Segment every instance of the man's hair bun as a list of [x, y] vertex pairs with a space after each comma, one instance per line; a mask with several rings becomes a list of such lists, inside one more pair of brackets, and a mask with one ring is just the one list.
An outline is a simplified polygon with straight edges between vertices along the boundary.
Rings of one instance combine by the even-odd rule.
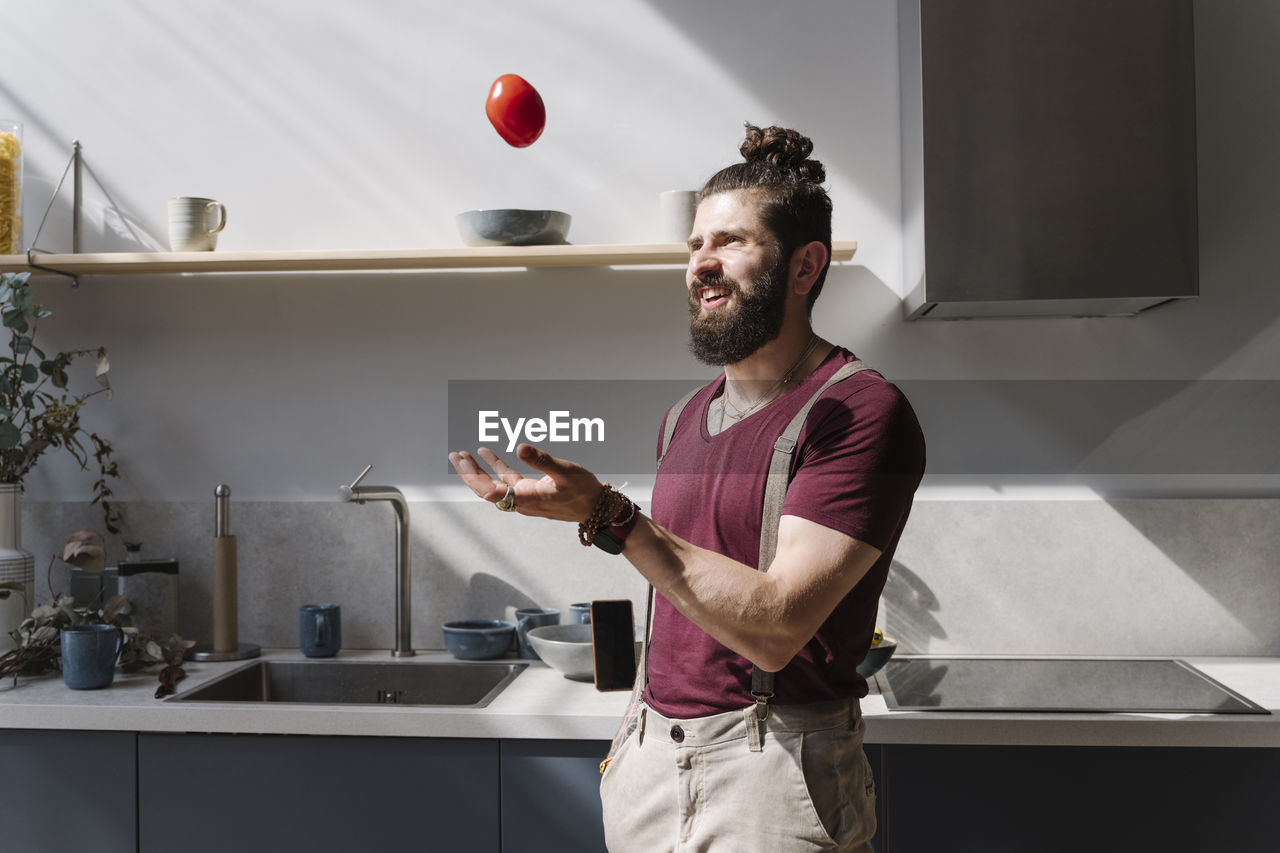
[[808, 137], [795, 130], [773, 126], [763, 129], [747, 123], [745, 139], [740, 147], [740, 152], [748, 164], [767, 164], [797, 179], [820, 184], [825, 180], [825, 170], [821, 162], [808, 158], [813, 150], [813, 143]]
[[[747, 122], [745, 139], [738, 149], [744, 159], [722, 169], [709, 178], [698, 193], [698, 202], [721, 193], [744, 192], [752, 194], [748, 200], [759, 212], [760, 219], [776, 240], [780, 258], [790, 258], [795, 249], [811, 242], [821, 242], [830, 254], [832, 207], [831, 200], [823, 183], [827, 176], [822, 162], [810, 158], [814, 145], [807, 136], [794, 130], [774, 126], [762, 129]], [[826, 273], [825, 265], [809, 292], [807, 304], [810, 309], [821, 290]]]

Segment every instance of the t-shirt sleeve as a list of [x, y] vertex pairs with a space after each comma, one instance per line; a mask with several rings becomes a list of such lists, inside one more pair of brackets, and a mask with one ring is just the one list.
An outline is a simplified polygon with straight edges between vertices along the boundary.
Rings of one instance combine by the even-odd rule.
[[903, 524], [924, 471], [924, 441], [918, 421], [906, 397], [891, 383], [877, 379], [871, 383], [858, 385], [838, 397], [822, 397], [810, 411], [797, 448], [798, 456], [793, 477], [781, 510], [782, 514], [798, 516], [846, 534], [884, 551]]

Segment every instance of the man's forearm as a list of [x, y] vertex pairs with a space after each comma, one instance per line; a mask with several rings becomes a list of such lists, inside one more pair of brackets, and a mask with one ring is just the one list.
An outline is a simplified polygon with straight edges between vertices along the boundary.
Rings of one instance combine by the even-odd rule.
[[692, 544], [642, 515], [627, 540], [623, 553], [637, 570], [683, 615], [719, 642], [763, 669], [775, 671], [783, 667], [812, 634], [797, 640], [795, 620], [789, 619], [789, 602], [776, 579], [728, 557]]

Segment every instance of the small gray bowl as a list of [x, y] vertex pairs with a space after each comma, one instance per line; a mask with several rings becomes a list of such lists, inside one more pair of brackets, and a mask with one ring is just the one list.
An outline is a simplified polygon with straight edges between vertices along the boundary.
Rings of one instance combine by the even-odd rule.
[[500, 657], [510, 650], [514, 639], [516, 627], [512, 622], [498, 620], [462, 620], [445, 623], [443, 627], [443, 635], [446, 648], [459, 660], [485, 660]]
[[571, 220], [570, 214], [551, 210], [495, 209], [475, 209], [458, 214], [456, 218], [458, 228], [464, 243], [471, 246], [513, 246], [565, 244]]
[[591, 625], [587, 624], [563, 624], [537, 627], [529, 630], [527, 635], [529, 642], [542, 660], [559, 671], [568, 679], [589, 682], [594, 680]]

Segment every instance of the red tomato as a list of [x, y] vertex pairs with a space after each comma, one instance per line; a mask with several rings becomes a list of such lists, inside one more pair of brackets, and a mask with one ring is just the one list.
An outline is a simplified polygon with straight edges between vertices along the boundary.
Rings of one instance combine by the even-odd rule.
[[486, 115], [501, 137], [513, 147], [527, 147], [539, 138], [545, 126], [545, 109], [541, 96], [527, 81], [515, 74], [504, 74], [493, 82], [486, 104]]

